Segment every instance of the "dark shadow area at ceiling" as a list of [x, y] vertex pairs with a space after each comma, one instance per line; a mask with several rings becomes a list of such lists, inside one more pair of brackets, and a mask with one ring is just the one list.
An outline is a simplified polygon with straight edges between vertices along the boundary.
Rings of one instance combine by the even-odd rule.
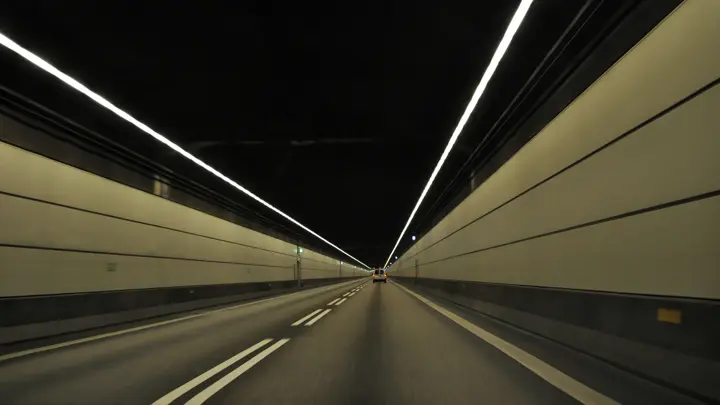
[[[474, 144], [474, 149], [464, 157], [451, 160], [436, 181], [437, 186], [430, 192], [414, 223], [412, 233], [422, 235], [429, 231], [508, 160], [546, 125], [675, 8], [679, 5], [680, 0], [673, 0], [624, 2], [622, 6], [603, 0], [585, 0], [574, 16], [541, 60], [534, 64], [532, 72], [526, 75], [526, 79], [514, 83], [516, 90], [501, 96], [506, 101], [493, 105], [481, 105], [477, 111], [484, 109], [483, 113], [475, 115], [465, 130], [466, 142]], [[532, 39], [520, 36], [516, 46], [508, 51], [508, 58], [516, 58]], [[398, 249], [402, 252], [412, 244], [407, 239]], [[496, 73], [499, 79], [509, 74], [509, 69]], [[506, 82], [501, 79], [496, 83]]]
[[[171, 9], [152, 2], [125, 4], [31, 0], [1, 6], [0, 30], [117, 104], [147, 124], [193, 152], [219, 170], [369, 264], [380, 265], [391, 248], [492, 55], [518, 2], [387, 2], [377, 5], [318, 7], [291, 2], [250, 2], [215, 8], [195, 3], [175, 4]], [[166, 167], [252, 209], [264, 211], [246, 197], [166, 149], [162, 145], [3, 49], [0, 53], [0, 84], [20, 93]], [[508, 53], [436, 184], [449, 183], [499, 116], [586, 2], [535, 1]], [[430, 209], [444, 188], [436, 186], [419, 215], [418, 230], [432, 221], [447, 204], [444, 199]], [[604, 3], [589, 31], [603, 26], [620, 10], [615, 2], [590, 1], [593, 5]], [[579, 36], [565, 51], [565, 55], [578, 54], [592, 37]], [[572, 58], [557, 59], [558, 70], [547, 73], [549, 83]], [[492, 152], [483, 150], [473, 161]], [[639, 0], [621, 6], [635, 7]], [[283, 219], [263, 212], [277, 222]]]

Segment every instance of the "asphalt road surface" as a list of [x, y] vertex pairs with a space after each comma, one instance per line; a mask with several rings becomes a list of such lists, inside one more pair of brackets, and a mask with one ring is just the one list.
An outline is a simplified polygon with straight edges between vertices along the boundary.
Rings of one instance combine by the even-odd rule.
[[64, 341], [0, 355], [0, 403], [4, 405], [104, 404], [196, 404], [319, 404], [494, 404], [688, 404], [692, 401], [594, 359], [474, 313], [417, 294], [396, 283], [373, 284], [364, 279], [233, 306], [191, 313], [99, 335], [67, 337]]

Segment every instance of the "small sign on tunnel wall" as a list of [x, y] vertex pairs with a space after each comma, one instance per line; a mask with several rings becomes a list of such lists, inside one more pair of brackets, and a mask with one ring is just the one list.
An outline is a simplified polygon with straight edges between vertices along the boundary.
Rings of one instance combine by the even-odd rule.
[[155, 178], [153, 192], [155, 195], [160, 196], [164, 198], [169, 198], [170, 188], [168, 183], [166, 179], [159, 175], [154, 175]]
[[658, 308], [657, 313], [657, 320], [660, 322], [670, 323], [677, 324], [681, 324], [682, 320], [682, 313], [680, 310], [663, 308]]

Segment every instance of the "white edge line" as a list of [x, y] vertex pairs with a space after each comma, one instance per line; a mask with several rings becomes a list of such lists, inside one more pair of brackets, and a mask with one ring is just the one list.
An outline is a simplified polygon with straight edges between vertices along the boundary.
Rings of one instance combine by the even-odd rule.
[[339, 302], [340, 298], [337, 298], [327, 304], [329, 306], [334, 305], [338, 300]]
[[325, 309], [324, 311], [314, 318], [306, 323], [305, 326], [311, 326], [318, 321], [323, 317], [328, 314], [331, 310], [332, 309]]
[[[112, 337], [170, 324], [191, 319], [208, 315], [213, 313], [225, 311], [236, 308], [255, 304], [281, 297], [279, 296], [257, 301], [215, 310], [198, 314], [189, 315], [184, 317], [172, 319], [164, 321], [132, 328], [89, 337], [80, 339], [27, 350], [21, 351], [0, 356], [0, 362], [16, 358], [79, 344]], [[290, 296], [285, 294], [285, 297]]]
[[247, 371], [273, 352], [275, 351], [290, 340], [289, 338], [284, 338], [275, 343], [235, 369], [196, 395], [184, 405], [201, 405], [208, 399]]
[[168, 405], [173, 401], [191, 390], [220, 372], [230, 366], [271, 342], [274, 339], [266, 339], [239, 353], [205, 372], [179, 387], [152, 403], [152, 405]]
[[401, 285], [394, 283], [399, 287], [422, 302], [451, 320], [468, 331], [496, 348], [549, 383], [583, 404], [590, 405], [620, 405], [619, 403], [583, 384], [531, 354], [508, 342], [503, 340], [491, 333], [461, 317], [449, 311]]
[[191, 315], [150, 324], [103, 334], [41, 347], [0, 355], [0, 363], [4, 361], [25, 356], [66, 347], [121, 335], [179, 322], [220, 312], [236, 309], [242, 307], [254, 305], [277, 299], [284, 298], [311, 291], [320, 292], [331, 289], [339, 285], [332, 285], [325, 287], [319, 287], [322, 289], [299, 291], [282, 295], [267, 298], [255, 301], [247, 302], [231, 306]]
[[334, 305], [337, 306], [338, 306], [345, 302], [347, 299], [348, 298], [344, 298], [342, 299]]
[[311, 318], [323, 310], [321, 309], [317, 309], [304, 317], [293, 323], [291, 326], [297, 326], [301, 324]]
[[194, 314], [186, 317], [168, 320], [156, 323], [104, 334], [56, 344], [40, 347], [7, 354], [0, 356], [0, 362], [29, 355], [57, 349], [74, 345], [93, 341], [103, 339], [128, 333], [140, 331], [177, 322], [202, 316], [204, 314]]

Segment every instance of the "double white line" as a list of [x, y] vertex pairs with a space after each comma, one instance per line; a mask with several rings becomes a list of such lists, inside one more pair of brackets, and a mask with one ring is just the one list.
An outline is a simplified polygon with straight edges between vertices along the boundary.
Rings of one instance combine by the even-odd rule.
[[[291, 324], [293, 326], [298, 326], [304, 324], [304, 326], [310, 326], [317, 322], [331, 311], [331, 309], [317, 309], [304, 317]], [[356, 294], [364, 285], [356, 288], [346, 293], [341, 297], [333, 300], [326, 305], [328, 306], [338, 306], [345, 302], [349, 298]]]
[[[317, 322], [320, 319], [329, 313], [332, 310], [330, 309], [321, 310], [323, 309], [317, 309], [308, 315], [300, 319], [292, 324], [292, 326], [298, 326], [305, 323], [305, 326], [310, 326]], [[306, 323], [304, 322], [309, 321]]]
[[[278, 349], [290, 340], [288, 337], [277, 341], [273, 344], [212, 384], [197, 394], [184, 404], [187, 405], [200, 405], [204, 403], [212, 396], [273, 352]], [[266, 339], [239, 353], [227, 360], [198, 376], [154, 402], [152, 405], [167, 405], [217, 374], [273, 341], [273, 339]]]

